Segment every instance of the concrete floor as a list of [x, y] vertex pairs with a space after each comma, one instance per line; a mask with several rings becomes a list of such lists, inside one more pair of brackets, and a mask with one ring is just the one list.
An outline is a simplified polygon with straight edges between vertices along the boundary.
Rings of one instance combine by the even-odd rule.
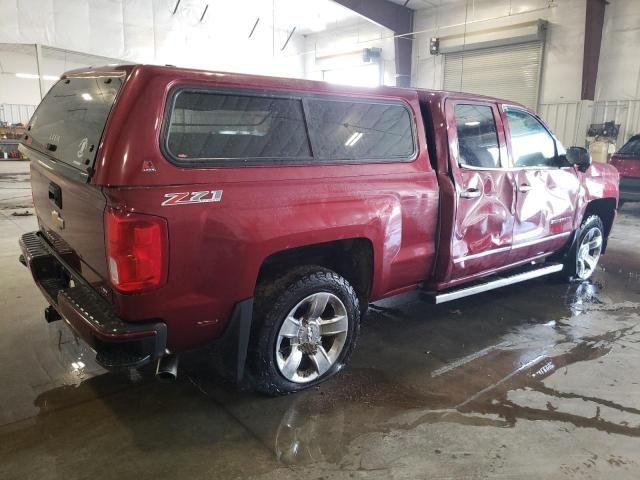
[[373, 306], [362, 325], [362, 336], [350, 367], [317, 390], [274, 399], [238, 391], [212, 376], [200, 352], [183, 360], [177, 383], [158, 382], [148, 371], [117, 375], [104, 372], [93, 362], [91, 353], [58, 322], [47, 326], [41, 315], [45, 303], [25, 268], [17, 263], [19, 234], [36, 228], [35, 217], [12, 215], [31, 210], [27, 163], [1, 161], [0, 166], [0, 416], [0, 479], [187, 478], [191, 479], [246, 478], [268, 479], [435, 478], [577, 478], [640, 479], [640, 255], [637, 248], [640, 205], [626, 205], [617, 217], [608, 252], [591, 284], [564, 284], [547, 278], [435, 307], [410, 294]]

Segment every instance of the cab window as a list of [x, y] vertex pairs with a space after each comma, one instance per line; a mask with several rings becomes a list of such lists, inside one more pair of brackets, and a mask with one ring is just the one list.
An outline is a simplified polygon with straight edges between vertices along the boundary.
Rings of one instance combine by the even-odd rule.
[[634, 155], [640, 155], [640, 136], [633, 137], [621, 148], [619, 153]]
[[533, 116], [523, 111], [515, 109], [506, 109], [506, 114], [510, 135], [513, 159], [513, 163], [515, 167], [559, 167], [555, 140], [542, 124]]
[[486, 105], [456, 104], [455, 112], [459, 157], [458, 161], [460, 166], [478, 168], [500, 168], [500, 151], [495, 120], [493, 114], [492, 107]]

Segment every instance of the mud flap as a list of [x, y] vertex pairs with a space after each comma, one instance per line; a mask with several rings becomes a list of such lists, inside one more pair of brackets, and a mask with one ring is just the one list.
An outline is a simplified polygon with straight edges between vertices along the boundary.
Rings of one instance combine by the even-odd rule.
[[241, 383], [244, 378], [251, 330], [253, 306], [253, 297], [238, 303], [234, 308], [231, 319], [222, 337], [212, 345], [215, 365], [221, 375], [230, 381], [237, 383]]

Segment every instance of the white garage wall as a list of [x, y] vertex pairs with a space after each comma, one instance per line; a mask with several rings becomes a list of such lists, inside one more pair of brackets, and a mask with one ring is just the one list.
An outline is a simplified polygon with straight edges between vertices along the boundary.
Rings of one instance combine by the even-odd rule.
[[625, 100], [640, 99], [640, 54], [638, 50], [640, 46], [640, 0], [615, 0], [609, 2], [606, 8], [605, 19], [596, 91], [597, 100]]
[[640, 0], [616, 0], [610, 2], [606, 8], [605, 21], [596, 89], [596, 103], [593, 110], [593, 123], [613, 121], [621, 126], [617, 144], [618, 148], [634, 134], [640, 133], [640, 55], [638, 51], [640, 44]]
[[[294, 26], [301, 32], [301, 12], [317, 10], [316, 6], [329, 0], [245, 0], [241, 2], [208, 0], [181, 0], [177, 12], [172, 14], [178, 0], [0, 0], [0, 104], [15, 104], [36, 105], [40, 100], [40, 92], [37, 79], [16, 78], [16, 73], [38, 74], [34, 44], [43, 45], [42, 74], [58, 76], [67, 70], [100, 64], [125, 62], [167, 64], [188, 67], [294, 77], [304, 77], [304, 36], [295, 32], [284, 50], [281, 50]], [[328, 10], [319, 19], [311, 13], [305, 16], [307, 23], [317, 22], [320, 28], [325, 28], [323, 22], [346, 15], [342, 10]], [[257, 18], [261, 20], [250, 39], [249, 34]], [[204, 19], [200, 22], [206, 4], [208, 9]], [[53, 82], [46, 81], [45, 91]]]
[[[176, 15], [172, 13], [178, 0], [0, 0], [0, 43], [36, 43], [68, 50], [136, 62], [170, 64], [193, 67], [302, 77], [304, 73], [302, 57], [293, 55], [303, 47], [303, 36], [295, 33], [285, 51], [280, 51], [290, 30], [276, 21], [281, 11], [272, 12], [272, 2], [261, 0], [244, 0], [240, 2], [222, 2], [211, 0], [181, 0]], [[261, 21], [252, 38], [247, 38], [253, 24], [259, 16]], [[279, 0], [277, 5], [285, 9], [289, 0]], [[199, 21], [207, 3], [209, 7], [203, 22]]]
[[453, 37], [466, 35], [468, 39], [488, 37], [494, 32], [506, 29], [507, 27], [540, 19], [548, 21], [547, 38], [543, 66], [540, 101], [544, 103], [578, 100], [580, 98], [584, 36], [585, 0], [555, 0], [550, 8], [548, 0], [477, 0], [468, 2], [463, 1], [447, 3], [439, 7], [420, 10], [415, 15], [414, 30], [419, 32], [414, 43], [413, 82], [416, 87], [442, 89], [443, 71], [443, 55], [433, 56], [429, 54], [429, 38], [434, 37]]
[[38, 79], [25, 79], [16, 77], [15, 73], [24, 73], [37, 75], [37, 67], [34, 46], [0, 44], [0, 105], [5, 103], [14, 104], [25, 104], [34, 105], [38, 103], [40, 98]]
[[539, 112], [566, 145], [585, 145], [588, 124], [614, 121], [621, 125], [617, 146], [621, 146], [631, 135], [640, 132], [640, 56], [637, 51], [640, 44], [640, 0], [611, 0], [607, 6], [597, 82], [595, 102], [580, 100], [586, 5], [586, 0], [469, 0], [467, 11], [465, 1], [453, 1], [439, 7], [417, 11], [413, 30], [425, 32], [417, 34], [414, 49], [413, 82], [418, 87], [442, 89], [444, 56], [430, 56], [428, 49], [430, 37], [454, 37], [465, 33], [464, 23], [467, 16], [466, 36], [470, 39], [501, 30], [508, 26], [539, 19], [548, 20], [548, 26], [541, 84]]
[[[63, 50], [92, 53], [105, 59], [60, 53], [48, 55], [42, 66], [44, 74], [58, 75], [68, 69], [105, 62], [109, 59], [299, 77], [323, 79], [323, 71], [361, 64], [362, 48], [382, 48], [383, 82], [395, 85], [395, 56], [392, 32], [352, 14], [334, 13], [335, 21], [327, 22], [325, 9], [340, 8], [328, 0], [276, 0], [275, 15], [272, 0], [181, 0], [177, 15], [171, 15], [177, 0], [0, 0], [0, 42], [48, 45]], [[465, 36], [471, 42], [489, 39], [498, 32], [517, 32], [520, 24], [542, 19], [548, 22], [541, 86], [539, 111], [567, 144], [584, 142], [584, 124], [614, 119], [622, 123], [626, 137], [640, 128], [637, 105], [640, 98], [640, 56], [636, 53], [640, 40], [640, 0], [613, 0], [607, 6], [595, 104], [580, 102], [586, 0], [433, 0], [439, 7], [416, 10], [414, 25], [415, 34], [412, 79], [414, 87], [442, 89], [444, 56], [431, 56], [428, 50], [430, 36], [453, 39]], [[0, 44], [0, 103], [37, 103], [39, 99], [37, 80], [15, 78], [15, 72], [36, 73], [34, 54], [29, 52], [6, 50]], [[280, 51], [291, 28], [311, 21], [317, 28], [298, 28], [284, 52]], [[248, 38], [249, 31], [259, 16], [260, 22], [253, 36]], [[210, 9], [201, 24], [200, 17], [206, 4]], [[616, 101], [614, 110], [606, 106]], [[320, 34], [311, 31], [325, 28]]]
[[[40, 100], [40, 93], [39, 82], [37, 78], [18, 78], [16, 74], [38, 75], [35, 45], [23, 44], [0, 44], [0, 104], [20, 104], [37, 105]], [[42, 47], [42, 61], [40, 71], [45, 77], [43, 84], [45, 92], [55, 83], [54, 78], [69, 70], [95, 65], [122, 62], [121, 60], [84, 54], [79, 54], [47, 47]]]
[[363, 19], [352, 24], [332, 29], [324, 32], [308, 35], [305, 40], [304, 47], [305, 76], [310, 79], [323, 80], [323, 71], [358, 65], [362, 64], [362, 51], [366, 48], [381, 48], [383, 79], [383, 84], [395, 86], [395, 49], [392, 31]]

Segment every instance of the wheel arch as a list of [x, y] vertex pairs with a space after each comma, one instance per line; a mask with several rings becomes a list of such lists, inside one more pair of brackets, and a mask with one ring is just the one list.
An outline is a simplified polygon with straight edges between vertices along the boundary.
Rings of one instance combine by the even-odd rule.
[[334, 271], [346, 279], [353, 287], [357, 293], [361, 311], [367, 307], [372, 290], [374, 266], [374, 249], [373, 244], [369, 238], [357, 237], [301, 246], [275, 252], [265, 258], [260, 266], [256, 281], [256, 288], [262, 283], [276, 278], [297, 267], [305, 265], [315, 265]]
[[616, 207], [617, 203], [615, 198], [601, 198], [599, 199], [595, 199], [589, 202], [586, 207], [583, 215], [580, 224], [586, 219], [593, 215], [597, 215], [602, 221], [604, 229], [604, 240], [602, 253], [605, 254], [609, 235], [612, 229], [614, 220], [616, 215]]

